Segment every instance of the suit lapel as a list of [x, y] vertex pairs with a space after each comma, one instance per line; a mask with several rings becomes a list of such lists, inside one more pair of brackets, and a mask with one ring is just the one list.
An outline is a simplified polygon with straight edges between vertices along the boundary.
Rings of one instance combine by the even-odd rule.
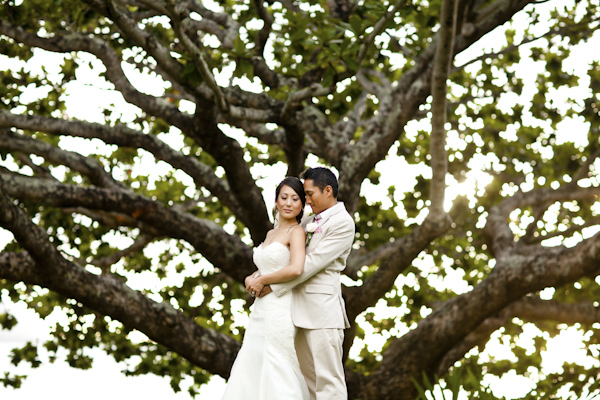
[[[343, 210], [345, 210], [345, 208], [344, 204], [340, 202], [335, 206], [333, 207], [336, 207], [330, 211], [332, 212], [327, 212], [325, 217], [323, 218], [319, 221], [319, 225], [322, 226], [332, 217], [334, 216]], [[314, 221], [314, 217], [313, 215], [313, 219]]]
[[[331, 212], [327, 212], [325, 216], [317, 222], [321, 229], [321, 233], [314, 233], [310, 243], [310, 247], [314, 248], [324, 237], [327, 223], [330, 222], [330, 219], [341, 212], [345, 210], [343, 203], [338, 203], [338, 206], [335, 206], [335, 209], [332, 209]], [[313, 215], [309, 218], [307, 218], [307, 222], [305, 226], [305, 230], [307, 224], [315, 221], [315, 215]]]

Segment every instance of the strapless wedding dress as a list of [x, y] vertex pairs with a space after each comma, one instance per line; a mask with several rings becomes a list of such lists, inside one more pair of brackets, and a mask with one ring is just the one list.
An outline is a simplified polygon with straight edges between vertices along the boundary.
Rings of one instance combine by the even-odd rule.
[[[241, 349], [234, 363], [224, 395], [222, 400], [309, 400], [309, 392], [301, 372], [294, 346], [294, 338], [296, 330], [292, 322], [291, 313], [292, 291], [278, 297], [274, 293], [255, 299]], [[272, 273], [290, 264], [290, 250], [280, 242], [273, 242], [267, 246], [261, 245], [254, 249], [254, 262], [262, 274]]]

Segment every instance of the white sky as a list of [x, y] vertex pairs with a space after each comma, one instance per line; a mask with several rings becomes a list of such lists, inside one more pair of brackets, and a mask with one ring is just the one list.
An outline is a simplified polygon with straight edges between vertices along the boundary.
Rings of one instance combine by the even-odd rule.
[[[145, 398], [163, 398], [177, 400], [190, 399], [186, 392], [174, 394], [169, 385], [168, 379], [150, 375], [142, 377], [126, 377], [119, 372], [124, 368], [100, 351], [94, 353], [94, 367], [86, 371], [70, 368], [63, 360], [52, 364], [44, 363], [37, 369], [21, 366], [16, 368], [8, 364], [8, 354], [12, 348], [24, 345], [27, 341], [42, 342], [48, 337], [50, 329], [48, 323], [40, 320], [36, 315], [21, 304], [13, 304], [3, 297], [0, 307], [6, 306], [10, 312], [16, 315], [20, 323], [11, 331], [0, 330], [0, 374], [7, 370], [12, 373], [28, 375], [20, 389], [14, 390], [0, 387], [0, 398], [12, 400], [28, 400], [39, 398], [69, 400], [84, 397], [90, 400]], [[78, 71], [78, 81], [70, 83], [67, 105], [70, 116], [84, 116], [89, 121], [104, 122], [100, 109], [110, 103], [116, 104], [125, 116], [135, 114], [135, 107], [124, 104], [120, 95], [106, 88], [81, 83], [94, 82], [99, 68]], [[370, 201], [385, 200], [388, 186], [411, 185], [411, 177], [423, 172], [421, 167], [408, 165], [403, 159], [396, 156], [393, 148], [388, 157], [377, 165], [376, 170], [382, 173], [379, 185], [364, 184], [360, 192]], [[586, 355], [580, 340], [582, 334], [575, 329], [568, 328], [555, 338], [549, 340], [548, 351], [544, 358], [544, 372], [556, 372], [564, 361], [598, 362]], [[501, 393], [509, 399], [521, 397], [531, 389], [532, 383], [526, 379], [508, 374], [501, 379], [490, 378], [489, 382], [497, 396]], [[596, 35], [589, 43], [576, 49], [564, 64], [565, 69], [579, 73], [583, 76], [581, 84], [586, 85], [584, 71], [590, 56], [595, 55], [600, 47], [600, 35]], [[255, 177], [261, 176], [257, 183], [265, 190], [265, 199], [269, 210], [273, 205], [271, 191], [284, 176], [286, 167], [279, 165], [274, 167], [256, 167], [253, 171]], [[490, 177], [474, 168], [463, 183], [448, 182], [447, 205], [459, 194], [470, 193], [486, 184]], [[559, 141], [570, 140], [582, 146], [584, 138], [573, 136], [573, 132], [586, 132], [587, 128], [577, 118], [562, 122], [557, 137]], [[224, 381], [216, 376], [211, 383], [204, 386], [197, 400], [220, 399], [224, 386]], [[501, 343], [499, 334], [493, 337], [482, 357], [506, 354], [506, 345]], [[147, 78], [142, 80], [129, 73], [135, 85], [153, 94], [159, 94], [163, 91], [159, 81], [149, 85]], [[499, 49], [505, 42], [503, 33], [497, 32], [481, 40], [486, 51], [495, 50], [490, 47], [493, 42]], [[519, 72], [523, 75], [539, 70], [541, 66], [526, 59], [527, 49], [522, 49], [523, 67]], [[48, 70], [59, 56], [44, 52], [43, 59], [37, 59], [37, 69], [42, 63]], [[520, 340], [525, 347], [533, 336], [541, 334], [533, 326], [527, 326]], [[373, 336], [368, 346], [373, 350], [380, 350], [385, 338]], [[176, 135], [161, 137], [175, 148], [181, 145], [180, 138]], [[397, 174], [386, 174], [385, 171], [402, 169], [405, 173], [403, 182], [397, 182]], [[442, 285], [461, 285], [461, 276], [450, 277]], [[459, 57], [456, 63], [460, 64], [478, 50], [473, 49], [470, 54]], [[62, 143], [77, 146], [79, 140], [66, 138]], [[555, 0], [544, 6], [549, 9], [564, 1]], [[525, 91], [525, 101], [533, 94], [531, 85]], [[413, 123], [406, 131], [424, 128], [417, 123]], [[308, 165], [316, 164], [316, 158], [309, 158]], [[241, 140], [245, 140], [232, 131], [231, 135]], [[515, 100], [508, 93], [506, 102]], [[555, 98], [559, 99], [566, 93], [557, 93]], [[180, 174], [180, 178], [190, 180], [185, 174]], [[448, 133], [450, 146], [453, 134]], [[141, 162], [153, 162], [150, 158]], [[364, 325], [368, 333], [369, 325]]]

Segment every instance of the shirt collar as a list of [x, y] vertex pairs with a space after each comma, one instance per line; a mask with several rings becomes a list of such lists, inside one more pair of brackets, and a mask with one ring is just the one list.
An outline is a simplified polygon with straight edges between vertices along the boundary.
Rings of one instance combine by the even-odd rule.
[[315, 216], [316, 219], [317, 215], [321, 217], [320, 221], [325, 220], [337, 212], [339, 207], [344, 207], [343, 202], [338, 202], [338, 203], [316, 215]]

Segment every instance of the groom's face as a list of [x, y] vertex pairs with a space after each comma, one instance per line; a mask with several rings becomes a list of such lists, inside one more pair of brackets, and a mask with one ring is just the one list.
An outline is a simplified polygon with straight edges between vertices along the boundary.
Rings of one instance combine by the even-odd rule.
[[315, 186], [313, 180], [307, 179], [303, 184], [306, 196], [306, 204], [311, 206], [312, 210], [315, 215], [320, 213], [328, 208], [328, 199], [324, 192], [317, 186]]

